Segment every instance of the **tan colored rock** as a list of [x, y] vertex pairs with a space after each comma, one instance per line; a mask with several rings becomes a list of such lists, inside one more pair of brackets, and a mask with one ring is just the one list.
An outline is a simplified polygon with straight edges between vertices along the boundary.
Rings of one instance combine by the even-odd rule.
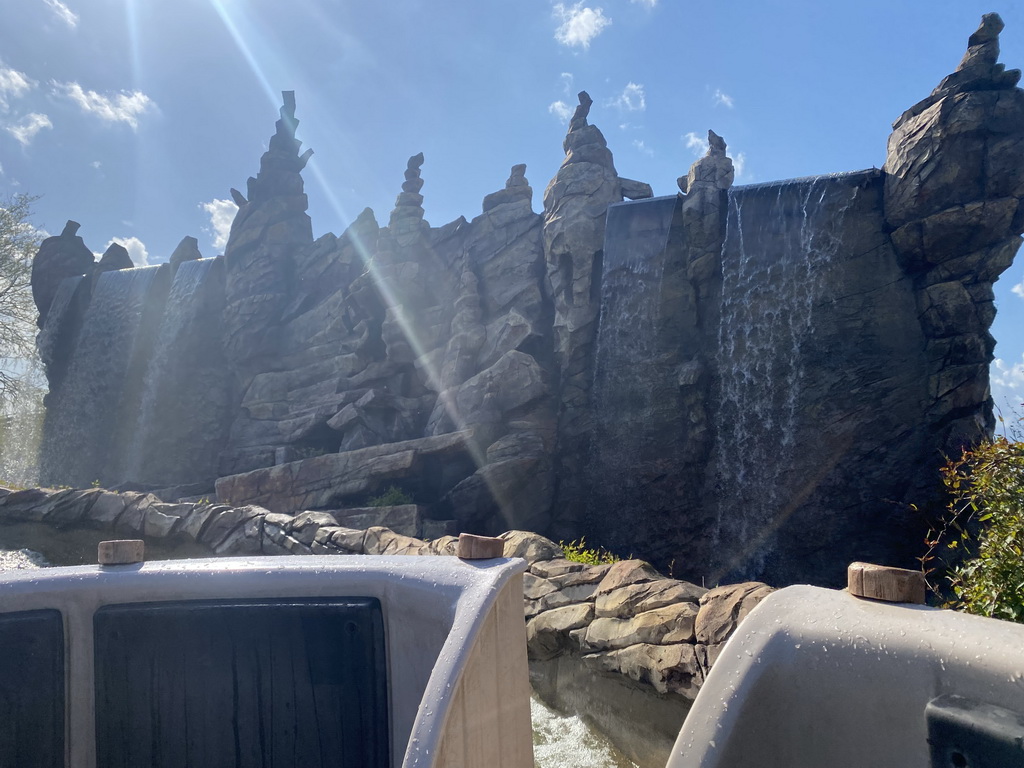
[[560, 547], [552, 541], [538, 534], [527, 531], [512, 530], [500, 535], [500, 538], [505, 539], [504, 557], [522, 557], [532, 564], [537, 562], [561, 557], [563, 553]]
[[340, 526], [330, 527], [325, 526], [318, 529], [313, 543], [329, 546], [354, 554], [367, 554], [365, 547], [365, 542], [367, 531], [353, 529]]
[[589, 665], [601, 671], [623, 673], [638, 682], [649, 684], [660, 693], [677, 693], [693, 699], [703, 681], [703, 673], [697, 660], [694, 645], [682, 643], [671, 645], [636, 645], [623, 649], [586, 655], [583, 660]]
[[595, 612], [598, 617], [608, 617], [625, 618], [668, 605], [683, 602], [696, 603], [707, 590], [696, 585], [671, 579], [660, 579], [656, 581], [629, 584], [596, 596]]
[[551, 577], [550, 581], [559, 589], [586, 584], [595, 584], [601, 582], [611, 567], [611, 564], [596, 564], [594, 565], [585, 565], [579, 570]]
[[524, 595], [526, 599], [533, 600], [537, 600], [554, 591], [558, 588], [550, 581], [536, 576], [528, 572], [524, 574]]
[[587, 652], [618, 649], [637, 644], [663, 644], [694, 641], [694, 624], [697, 613], [697, 605], [685, 602], [652, 610], [628, 619], [596, 618], [588, 627], [581, 643], [583, 650]]
[[305, 509], [339, 507], [346, 497], [368, 493], [387, 481], [413, 472], [425, 458], [457, 457], [468, 453], [473, 434], [467, 431], [371, 447], [339, 454], [327, 454], [304, 460], [219, 478], [216, 483], [218, 499], [234, 504], [256, 503], [276, 512], [293, 512]]
[[313, 543], [316, 532], [321, 526], [338, 526], [338, 520], [332, 515], [328, 513], [315, 511], [307, 511], [297, 514], [286, 527], [285, 531], [292, 537], [308, 546]]
[[568, 632], [585, 626], [593, 617], [593, 608], [588, 602], [548, 610], [527, 621], [527, 637], [529, 658], [537, 660], [548, 660], [572, 648]]
[[721, 586], [707, 592], [700, 600], [700, 607], [695, 623], [696, 639], [698, 643], [708, 645], [724, 643], [742, 620], [760, 601], [775, 589], [759, 582], [746, 582], [739, 584]]
[[601, 582], [596, 594], [602, 595], [613, 591], [625, 585], [659, 580], [663, 578], [649, 563], [639, 560], [623, 560], [613, 564]]
[[547, 560], [532, 562], [530, 566], [530, 572], [539, 577], [548, 579], [570, 573], [576, 573], [582, 571], [587, 567], [586, 564], [573, 561], [560, 557]]

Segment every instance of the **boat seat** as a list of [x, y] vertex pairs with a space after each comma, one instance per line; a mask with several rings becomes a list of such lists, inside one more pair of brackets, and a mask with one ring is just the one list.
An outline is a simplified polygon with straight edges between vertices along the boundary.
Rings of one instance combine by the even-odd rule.
[[[757, 606], [723, 647], [679, 733], [667, 768], [851, 768], [869, 765], [907, 768], [1024, 765], [1024, 715], [1024, 626], [918, 605], [886, 603], [854, 597], [845, 592], [795, 585], [775, 592]], [[1012, 763], [984, 757], [1015, 748], [1016, 758]]]

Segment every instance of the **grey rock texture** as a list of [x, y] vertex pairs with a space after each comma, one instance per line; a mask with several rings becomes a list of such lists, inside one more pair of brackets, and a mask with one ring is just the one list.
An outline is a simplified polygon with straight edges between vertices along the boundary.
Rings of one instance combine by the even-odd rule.
[[247, 202], [241, 206], [234, 219], [225, 252], [227, 271], [225, 302], [225, 351], [232, 364], [241, 372], [243, 381], [256, 372], [276, 366], [281, 352], [280, 323], [290, 292], [291, 261], [297, 249], [312, 242], [311, 222], [305, 212], [308, 205], [300, 172], [305, 166], [312, 152], [299, 153], [301, 142], [296, 139], [295, 101], [293, 92], [284, 92], [284, 103], [267, 151], [261, 159], [258, 176], [249, 178]]
[[607, 207], [622, 200], [622, 187], [604, 136], [597, 127], [587, 122], [593, 100], [583, 90], [563, 144], [567, 156], [544, 192], [543, 239], [548, 289], [554, 305], [553, 329], [555, 358], [560, 377], [558, 422], [559, 450], [557, 469], [559, 484], [557, 497], [560, 510], [558, 526], [569, 528], [583, 520], [586, 504], [584, 468], [590, 450], [593, 420], [590, 407], [593, 349], [596, 335]]
[[994, 343], [987, 331], [994, 315], [991, 284], [1012, 263], [1024, 227], [1024, 91], [1016, 87], [1021, 71], [1007, 70], [999, 62], [998, 36], [1004, 24], [997, 14], [985, 14], [978, 30], [970, 37], [968, 50], [956, 71], [941, 82], [931, 95], [909, 109], [893, 125], [885, 168], [885, 212], [897, 253], [914, 282], [929, 358], [929, 421], [934, 425], [941, 450], [949, 454], [983, 437], [994, 428], [985, 372], [991, 360]]

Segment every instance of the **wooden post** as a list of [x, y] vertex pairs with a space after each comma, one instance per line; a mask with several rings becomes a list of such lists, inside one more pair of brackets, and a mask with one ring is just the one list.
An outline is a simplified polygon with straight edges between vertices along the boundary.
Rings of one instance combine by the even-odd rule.
[[502, 557], [504, 550], [504, 540], [493, 537], [487, 537], [464, 533], [461, 533], [458, 538], [457, 549], [457, 556], [462, 559], [489, 559]]
[[848, 591], [854, 596], [890, 602], [924, 604], [926, 591], [925, 575], [920, 571], [889, 567], [855, 561], [848, 566]]
[[144, 540], [110, 540], [100, 542], [98, 546], [98, 561], [100, 565], [122, 565], [143, 562], [144, 558]]

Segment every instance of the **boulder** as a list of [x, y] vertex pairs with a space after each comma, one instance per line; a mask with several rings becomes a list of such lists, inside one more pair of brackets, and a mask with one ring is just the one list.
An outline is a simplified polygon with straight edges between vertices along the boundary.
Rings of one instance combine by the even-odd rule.
[[681, 602], [648, 611], [627, 619], [600, 617], [593, 620], [579, 639], [583, 652], [621, 649], [631, 645], [649, 644], [691, 643], [695, 640], [694, 625], [698, 607], [693, 603]]
[[685, 643], [668, 645], [638, 644], [619, 650], [584, 655], [584, 661], [597, 670], [625, 674], [635, 681], [648, 684], [660, 693], [677, 693], [693, 700], [703, 681], [703, 672], [697, 660], [695, 646]]
[[573, 649], [575, 644], [570, 640], [569, 631], [585, 627], [593, 618], [593, 605], [588, 603], [581, 603], [548, 610], [530, 619], [527, 623], [527, 644], [529, 659], [534, 660], [544, 660], [551, 659]]
[[695, 622], [695, 637], [698, 644], [711, 645], [723, 643], [734, 631], [739, 623], [760, 601], [774, 590], [767, 585], [757, 582], [747, 582], [716, 587], [704, 594], [700, 599], [700, 607]]

